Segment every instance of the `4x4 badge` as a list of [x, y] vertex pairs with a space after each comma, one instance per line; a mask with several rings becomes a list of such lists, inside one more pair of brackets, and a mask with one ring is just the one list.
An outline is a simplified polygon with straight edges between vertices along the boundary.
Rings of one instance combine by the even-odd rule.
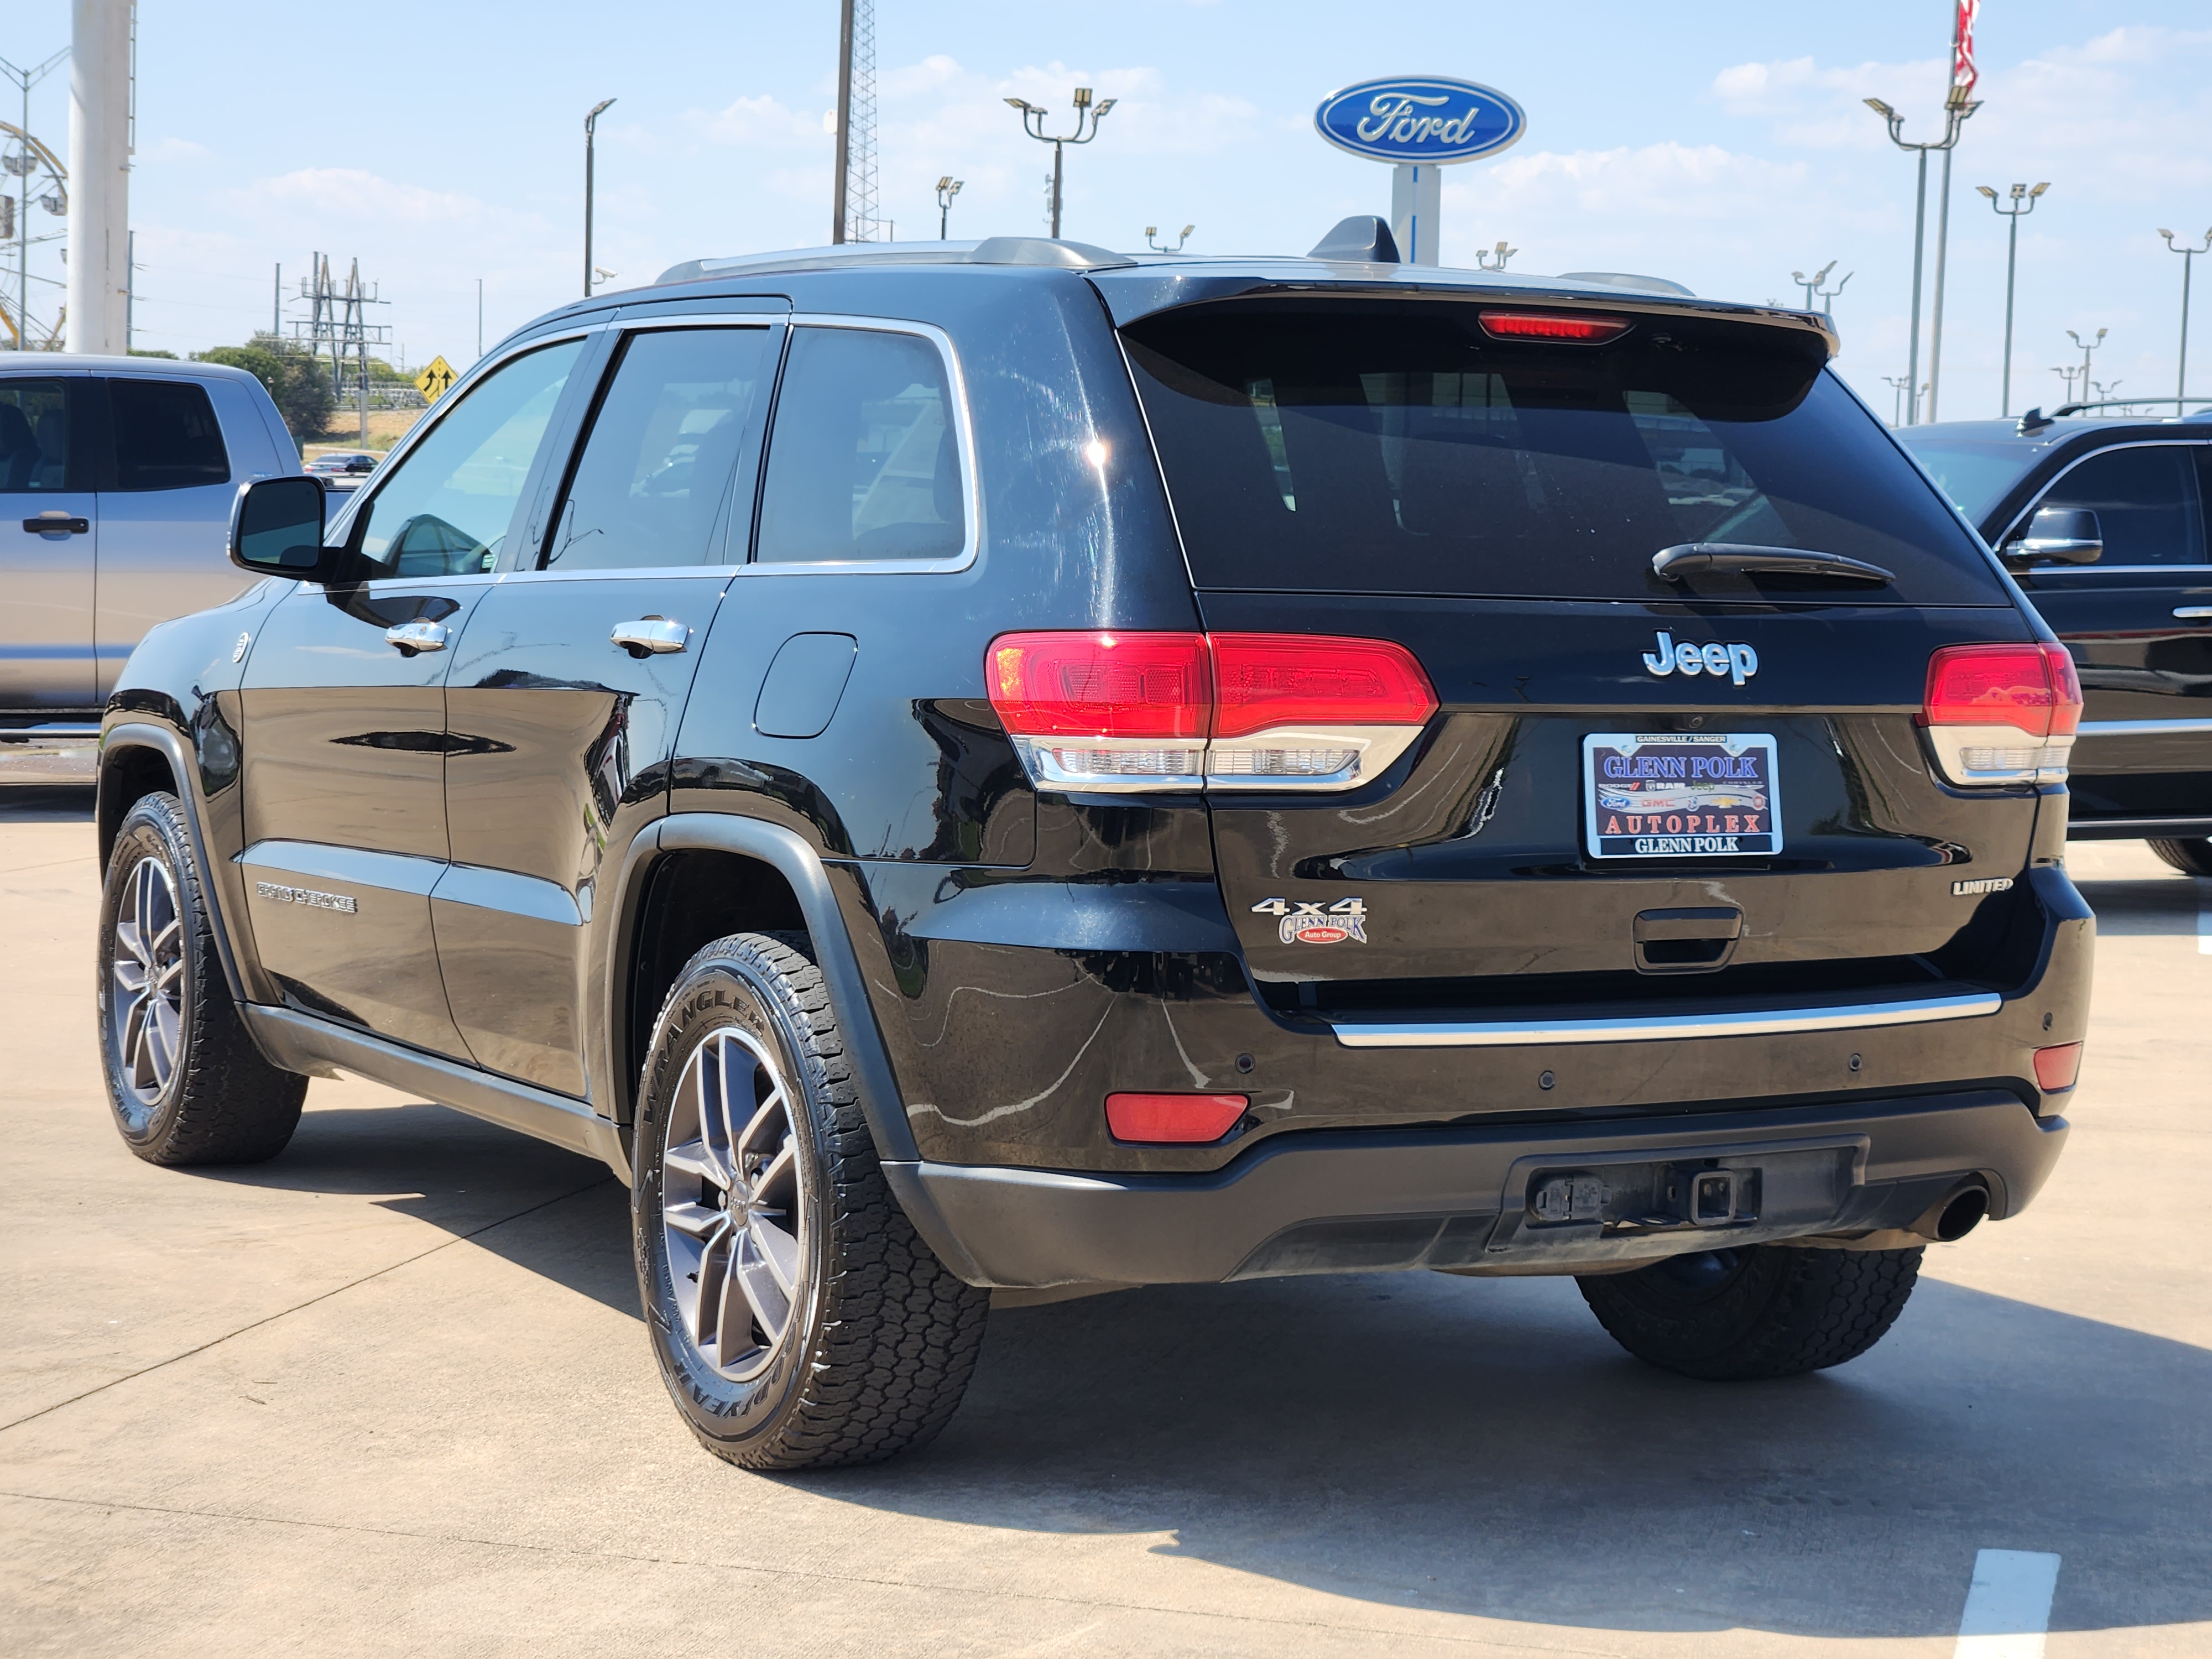
[[1324, 945], [1349, 941], [1367, 942], [1364, 927], [1366, 908], [1363, 899], [1348, 897], [1334, 902], [1289, 902], [1274, 896], [1251, 906], [1251, 912], [1277, 916], [1280, 942]]

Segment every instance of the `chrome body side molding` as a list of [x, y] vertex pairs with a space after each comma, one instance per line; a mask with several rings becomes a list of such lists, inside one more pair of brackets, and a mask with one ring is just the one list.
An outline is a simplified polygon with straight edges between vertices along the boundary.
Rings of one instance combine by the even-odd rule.
[[1673, 1041], [1876, 1028], [1989, 1016], [1999, 1012], [2003, 999], [1992, 991], [1905, 1000], [1741, 1012], [1589, 1018], [1438, 1022], [1402, 1021], [1340, 1022], [1332, 1027], [1338, 1043], [1347, 1048], [1479, 1047]]

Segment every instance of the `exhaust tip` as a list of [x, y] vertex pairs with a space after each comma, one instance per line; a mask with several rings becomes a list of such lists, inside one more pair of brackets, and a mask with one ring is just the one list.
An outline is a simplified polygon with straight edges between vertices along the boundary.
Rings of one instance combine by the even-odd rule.
[[1946, 1201], [1937, 1213], [1931, 1231], [1935, 1238], [1945, 1243], [1960, 1240], [1973, 1231], [1987, 1215], [1990, 1198], [1984, 1188], [1976, 1185], [1962, 1188]]

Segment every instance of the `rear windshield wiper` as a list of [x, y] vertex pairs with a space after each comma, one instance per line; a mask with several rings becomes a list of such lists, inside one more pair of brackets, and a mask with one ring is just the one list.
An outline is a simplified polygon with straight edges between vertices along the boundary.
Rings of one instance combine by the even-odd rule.
[[1682, 544], [1662, 549], [1651, 556], [1651, 568], [1661, 579], [1675, 583], [1698, 574], [1768, 574], [1814, 577], [1885, 585], [1893, 582], [1893, 573], [1875, 565], [1842, 556], [1811, 550], [1762, 545], [1720, 543]]

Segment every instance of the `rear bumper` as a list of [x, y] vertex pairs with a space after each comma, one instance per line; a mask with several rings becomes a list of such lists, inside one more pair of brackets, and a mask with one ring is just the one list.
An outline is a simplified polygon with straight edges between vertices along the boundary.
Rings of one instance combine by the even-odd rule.
[[[1192, 1176], [1119, 1176], [921, 1163], [885, 1165], [895, 1192], [939, 1256], [970, 1283], [1007, 1288], [1207, 1282], [1297, 1273], [1437, 1268], [1565, 1273], [1728, 1244], [1906, 1227], [1962, 1181], [1978, 1177], [1989, 1187], [1992, 1217], [2017, 1214], [2045, 1183], [2069, 1127], [2000, 1090], [1981, 1090], [1826, 1109], [1750, 1109], [1652, 1120], [1417, 1132], [1319, 1133], [1275, 1136], [1220, 1171]], [[1766, 1203], [1754, 1219], [1716, 1228], [1545, 1224], [1532, 1194], [1552, 1176], [1677, 1167], [1769, 1170]]]

